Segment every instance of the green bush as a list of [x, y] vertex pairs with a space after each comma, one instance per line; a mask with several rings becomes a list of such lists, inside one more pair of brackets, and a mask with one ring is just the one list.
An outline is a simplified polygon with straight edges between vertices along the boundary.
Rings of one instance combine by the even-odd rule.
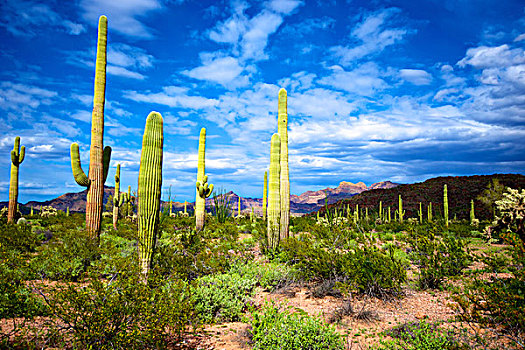
[[425, 321], [418, 322], [406, 323], [386, 332], [386, 335], [390, 336], [392, 340], [387, 341], [381, 340], [380, 345], [372, 348], [376, 350], [456, 350], [471, 349], [466, 344], [462, 344], [455, 340], [453, 333], [439, 329], [436, 324], [432, 324]]
[[344, 342], [342, 336], [337, 333], [332, 326], [326, 324], [317, 317], [311, 317], [303, 313], [280, 312], [278, 308], [273, 305], [265, 304], [260, 311], [252, 313], [251, 328], [252, 341], [254, 345], [253, 350], [299, 350], [303, 349], [314, 350], [322, 349], [331, 350], [344, 349]]
[[47, 302], [55, 317], [48, 331], [48, 337], [60, 335], [76, 348], [99, 349], [127, 349], [168, 348], [171, 343], [179, 341], [181, 336], [195, 320], [194, 311], [189, 285], [183, 281], [163, 280], [152, 277], [147, 284], [140, 281], [138, 270], [121, 273], [109, 282], [94, 277], [87, 286], [68, 285], [54, 288]]
[[450, 233], [444, 233], [442, 237], [436, 236], [435, 228], [428, 231], [422, 230], [414, 230], [410, 232], [409, 241], [412, 248], [411, 258], [414, 263], [419, 269], [418, 286], [422, 289], [430, 288], [435, 289], [441, 286], [445, 278], [455, 276], [461, 273], [471, 262], [471, 258], [467, 249], [465, 240]]

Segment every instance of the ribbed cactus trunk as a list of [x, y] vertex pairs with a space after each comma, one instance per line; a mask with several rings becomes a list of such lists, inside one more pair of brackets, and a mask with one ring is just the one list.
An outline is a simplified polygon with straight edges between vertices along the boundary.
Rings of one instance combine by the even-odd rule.
[[475, 218], [474, 201], [475, 200], [471, 200], [470, 218], [470, 220], [471, 226], [474, 222]]
[[77, 183], [88, 188], [86, 208], [86, 228], [93, 238], [98, 240], [101, 227], [103, 205], [104, 185], [107, 175], [111, 153], [111, 147], [103, 147], [104, 119], [105, 91], [106, 83], [106, 63], [107, 41], [107, 19], [104, 15], [99, 18], [97, 53], [95, 72], [94, 99], [93, 105], [90, 156], [89, 172], [87, 177], [81, 167], [78, 143], [71, 144], [71, 158], [73, 174]]
[[449, 221], [448, 202], [448, 195], [447, 186], [445, 183], [443, 192], [444, 200], [444, 218], [447, 229], [449, 225]]
[[268, 175], [266, 170], [264, 174], [263, 194], [262, 213], [263, 220], [266, 220], [267, 214], [267, 203], [268, 183], [268, 179], [267, 177]]
[[[204, 179], [205, 173], [205, 157], [206, 135], [206, 129], [202, 128], [200, 132], [199, 144], [198, 153], [198, 161], [197, 182], [202, 183]], [[196, 226], [196, 230], [202, 230], [204, 225], [205, 199], [200, 196], [197, 188], [196, 193], [195, 210]]]
[[11, 153], [11, 161], [10, 184], [9, 192], [8, 213], [8, 222], [14, 222], [17, 212], [18, 199], [19, 177], [19, 166], [23, 161], [25, 157], [25, 146], [20, 147], [20, 137], [16, 136], [14, 143], [14, 147]]
[[280, 236], [280, 217], [281, 211], [280, 198], [280, 173], [281, 169], [280, 162], [280, 150], [281, 142], [279, 134], [273, 134], [271, 141], [271, 152], [269, 175], [268, 213], [267, 231], [268, 247], [273, 250], [277, 248]]
[[398, 214], [399, 222], [402, 223], [403, 221], [404, 215], [402, 203], [402, 199], [401, 195], [399, 195], [398, 202]]
[[138, 190], [138, 218], [139, 258], [143, 280], [146, 281], [151, 267], [152, 259], [155, 247], [159, 218], [162, 181], [163, 141], [163, 120], [161, 114], [157, 112], [151, 112], [147, 118], [143, 139], [139, 173]]
[[289, 234], [290, 206], [290, 187], [289, 174], [288, 151], [288, 138], [287, 127], [288, 123], [287, 106], [287, 93], [285, 89], [280, 89], [278, 97], [278, 132], [280, 139], [280, 212], [280, 239], [288, 238]]

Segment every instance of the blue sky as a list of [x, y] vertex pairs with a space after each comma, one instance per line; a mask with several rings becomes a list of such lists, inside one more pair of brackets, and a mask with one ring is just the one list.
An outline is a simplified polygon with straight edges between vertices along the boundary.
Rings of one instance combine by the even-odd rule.
[[290, 173], [292, 194], [335, 186], [341, 181], [372, 183], [387, 180], [409, 184], [437, 176], [525, 172], [525, 7], [522, 1], [502, 0], [354, 1], [275, 0], [259, 1], [95, 0], [54, 1], [2, 0], [0, 5], [0, 155], [0, 200], [8, 200], [10, 150], [17, 134], [27, 149], [26, 159], [20, 168], [20, 201], [49, 199], [64, 193], [83, 190], [74, 182], [70, 167], [69, 149], [72, 142], [79, 142], [86, 174], [88, 166], [94, 72], [98, 17], [104, 13], [108, 18], [108, 56], [104, 144], [114, 148], [107, 184], [113, 186], [116, 163], [121, 163], [121, 188], [137, 187], [141, 142], [146, 117], [152, 109], [162, 113], [165, 123], [163, 182], [164, 192], [171, 186], [176, 200], [194, 201], [199, 128], [207, 127], [206, 171], [212, 184], [248, 197], [262, 197], [263, 174], [269, 163], [269, 140], [277, 128], [277, 94], [280, 86], [288, 90]]

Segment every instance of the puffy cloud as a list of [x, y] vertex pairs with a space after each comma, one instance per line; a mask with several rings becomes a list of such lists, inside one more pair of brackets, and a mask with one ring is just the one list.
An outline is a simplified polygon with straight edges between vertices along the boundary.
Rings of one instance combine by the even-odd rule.
[[370, 62], [360, 66], [353, 70], [349, 71], [345, 71], [342, 67], [338, 66], [330, 67], [332, 74], [319, 80], [320, 84], [326, 85], [361, 96], [371, 96], [389, 86], [381, 77], [380, 79], [381, 74], [376, 64]]
[[432, 75], [424, 70], [414, 69], [401, 69], [399, 73], [399, 76], [403, 79], [415, 85], [427, 85], [431, 83], [432, 79]]
[[180, 73], [195, 79], [213, 82], [220, 84], [226, 87], [236, 87], [248, 85], [249, 79], [247, 75], [241, 76], [243, 72], [243, 67], [239, 64], [239, 60], [230, 56], [221, 57], [216, 55], [207, 53], [208, 54], [201, 54], [202, 65], [193, 69], [183, 71]]
[[467, 64], [479, 69], [490, 68], [496, 68], [509, 66], [517, 64], [525, 63], [525, 55], [523, 49], [512, 49], [506, 44], [496, 47], [492, 47], [482, 46], [468, 49], [466, 56], [457, 63], [461, 67], [465, 67]]

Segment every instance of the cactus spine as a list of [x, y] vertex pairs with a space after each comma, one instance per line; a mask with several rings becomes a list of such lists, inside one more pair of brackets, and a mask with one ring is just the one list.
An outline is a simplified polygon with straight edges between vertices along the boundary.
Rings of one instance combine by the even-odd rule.
[[405, 211], [403, 211], [402, 202], [402, 198], [400, 194], [398, 200], [399, 202], [398, 207], [399, 205], [398, 214], [399, 222], [402, 223], [404, 217]]
[[15, 137], [14, 146], [13, 150], [11, 152], [11, 162], [10, 185], [9, 191], [8, 214], [8, 222], [13, 222], [16, 216], [17, 212], [18, 197], [19, 177], [19, 166], [23, 161], [25, 157], [25, 146], [20, 147], [20, 137]]
[[99, 20], [97, 51], [93, 107], [89, 172], [87, 177], [81, 167], [78, 143], [71, 144], [71, 161], [74, 178], [78, 184], [88, 188], [86, 208], [86, 228], [94, 238], [98, 240], [100, 232], [102, 216], [104, 188], [103, 188], [108, 172], [111, 151], [110, 147], [103, 147], [104, 120], [105, 88], [106, 86], [106, 62], [107, 40], [107, 17], [101, 16]]
[[196, 228], [198, 231], [202, 229], [204, 225], [205, 203], [206, 199], [210, 196], [213, 190], [213, 185], [208, 185], [207, 181], [208, 177], [205, 174], [205, 156], [206, 134], [206, 129], [202, 128], [200, 132], [198, 154], [198, 166], [196, 188], [195, 214], [196, 220]]
[[474, 200], [471, 200], [470, 218], [470, 220], [471, 225], [473, 225], [475, 218], [474, 204]]
[[444, 200], [444, 217], [446, 226], [448, 229], [449, 224], [449, 220], [448, 205], [448, 195], [447, 186], [445, 183], [444, 188], [444, 193], [443, 191]]
[[267, 171], [265, 171], [264, 175], [263, 194], [263, 199], [262, 208], [263, 214], [262, 212], [263, 220], [266, 220], [267, 212], [267, 200], [268, 184]]
[[268, 213], [267, 234], [269, 249], [276, 249], [278, 245], [280, 236], [280, 215], [281, 211], [280, 200], [280, 173], [281, 169], [280, 164], [280, 150], [281, 142], [279, 134], [273, 134], [271, 141], [271, 152], [269, 175]]
[[155, 247], [159, 216], [161, 194], [162, 180], [163, 144], [163, 120], [161, 114], [157, 112], [151, 112], [147, 117], [143, 140], [139, 173], [138, 192], [138, 215], [139, 259], [141, 266], [141, 271], [145, 282], [151, 267], [152, 259]]
[[115, 186], [113, 200], [113, 226], [116, 231], [117, 227], [119, 213], [119, 208], [123, 205], [127, 203], [129, 199], [127, 193], [120, 193], [120, 164], [117, 164], [117, 168], [115, 178]]
[[288, 141], [287, 126], [288, 122], [287, 107], [287, 93], [285, 89], [281, 88], [279, 91], [278, 100], [278, 133], [280, 137], [280, 215], [280, 238], [283, 239], [288, 238], [289, 234], [290, 201], [290, 187], [289, 174], [288, 151]]

